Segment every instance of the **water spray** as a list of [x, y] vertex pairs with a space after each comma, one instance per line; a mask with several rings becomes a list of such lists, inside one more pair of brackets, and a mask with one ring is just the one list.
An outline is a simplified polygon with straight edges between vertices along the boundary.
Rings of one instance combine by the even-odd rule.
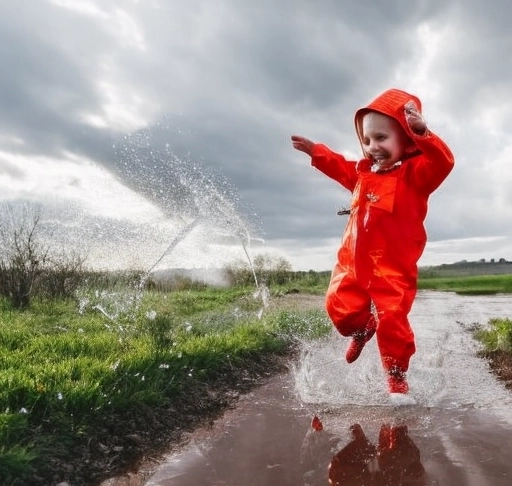
[[200, 224], [210, 225], [217, 230], [225, 231], [239, 240], [253, 276], [256, 288], [254, 298], [261, 297], [264, 308], [268, 307], [269, 290], [259, 282], [248, 248], [252, 238], [245, 222], [236, 209], [237, 196], [231, 185], [224, 179], [220, 179], [199, 164], [191, 160], [186, 155], [183, 159], [177, 156], [169, 143], [162, 144], [163, 139], [181, 131], [176, 128], [170, 132], [166, 122], [149, 129], [145, 129], [123, 138], [122, 143], [114, 145], [118, 155], [115, 167], [123, 180], [136, 191], [155, 203], [168, 215], [179, 215], [188, 222], [177, 234], [159, 257], [142, 276], [140, 282], [140, 290], [144, 285], [149, 275], [176, 247], [184, 239]]
[[146, 272], [143, 276], [141, 280], [145, 281], [151, 272], [163, 259], [167, 255], [172, 252], [173, 249], [199, 224], [201, 218], [198, 218], [193, 220], [181, 230], [178, 234], [172, 241], [162, 254], [152, 266]]

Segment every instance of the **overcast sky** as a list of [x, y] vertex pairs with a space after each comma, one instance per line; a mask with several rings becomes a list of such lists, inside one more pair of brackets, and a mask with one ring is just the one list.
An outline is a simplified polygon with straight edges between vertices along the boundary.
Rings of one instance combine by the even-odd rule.
[[[289, 135], [296, 133], [325, 143], [350, 157], [360, 158], [360, 149], [353, 126], [353, 113], [387, 88], [398, 87], [421, 97], [428, 125], [450, 145], [456, 157], [456, 168], [430, 201], [427, 229], [430, 239], [420, 265], [495, 258], [512, 259], [512, 34], [512, 6], [506, 0], [278, 0], [1, 0], [0, 5], [0, 198], [13, 204], [26, 200], [43, 205], [49, 218], [63, 230], [68, 244], [86, 245], [91, 258], [99, 257], [147, 266], [180, 237], [169, 265], [187, 266], [215, 265], [242, 245], [231, 241], [225, 223], [217, 235], [208, 225], [198, 224], [187, 235], [179, 233], [198, 217], [211, 223], [225, 218], [242, 237], [252, 255], [264, 253], [285, 257], [296, 270], [326, 270], [331, 269], [346, 220], [335, 213], [351, 199], [344, 189], [311, 167], [307, 156], [292, 149]], [[137, 243], [128, 253], [129, 241]]]

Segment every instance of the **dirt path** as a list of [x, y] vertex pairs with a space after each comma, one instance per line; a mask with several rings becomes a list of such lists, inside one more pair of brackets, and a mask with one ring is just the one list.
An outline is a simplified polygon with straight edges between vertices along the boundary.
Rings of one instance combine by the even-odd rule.
[[[307, 425], [311, 417], [311, 410], [305, 409], [297, 415], [297, 411], [301, 406], [300, 402], [295, 403], [296, 397], [289, 395], [285, 407], [281, 409], [283, 402], [283, 396], [290, 387], [270, 377], [260, 382], [269, 384], [261, 388], [263, 396], [256, 390], [250, 391], [248, 395], [238, 395], [237, 391], [232, 391], [231, 401], [225, 404], [230, 411], [224, 414], [222, 419], [214, 422], [212, 416], [206, 418], [206, 422], [210, 421], [211, 427], [204, 428], [205, 420], [201, 421], [196, 433], [188, 436], [188, 440], [169, 444], [168, 453], [179, 450], [188, 443], [201, 441], [200, 436], [215, 438], [217, 433], [222, 437], [223, 431], [229, 430], [234, 422], [244, 423], [238, 438], [235, 426], [229, 445], [231, 452], [221, 450], [214, 453], [220, 469], [226, 469], [233, 461], [233, 443], [238, 444], [235, 449], [246, 450], [238, 443], [241, 439], [245, 445], [252, 423], [271, 411], [278, 411], [276, 421], [268, 416], [269, 428], [266, 433], [268, 437], [261, 437], [257, 428], [253, 433], [264, 442], [259, 442], [253, 436], [251, 447], [244, 453], [253, 454], [255, 450], [266, 451], [270, 447], [266, 440], [282, 443], [288, 435], [290, 430], [307, 430]], [[426, 410], [418, 411], [406, 421], [410, 431], [417, 433], [424, 438], [418, 444], [423, 447], [424, 453], [428, 458], [430, 448], [440, 448], [440, 441], [470, 441], [473, 433], [486, 438], [490, 430], [489, 440], [492, 442], [499, 439], [505, 441], [503, 447], [505, 451], [509, 447], [505, 445], [511, 431], [491, 426], [496, 423], [484, 414], [475, 414], [470, 417], [456, 413], [437, 416]], [[161, 459], [157, 455], [153, 460], [149, 459], [135, 472], [103, 482], [101, 486], [141, 486], [145, 484], [165, 485], [169, 484], [184, 485], [193, 484], [197, 486], [201, 485], [201, 475], [210, 474], [206, 465], [201, 466], [201, 458], [196, 458], [196, 469], [188, 470], [187, 475], [196, 482], [188, 483], [180, 476], [181, 482], [165, 482], [165, 473], [161, 474], [161, 482], [153, 478], [151, 483], [146, 483], [160, 465]], [[342, 437], [344, 432], [340, 429], [346, 425], [347, 414], [354, 418], [348, 420], [360, 421], [369, 433], [378, 434], [378, 429], [387, 418], [373, 412], [369, 415], [368, 408], [360, 409], [353, 407], [350, 412], [345, 411], [342, 420], [336, 414], [328, 419], [328, 427]], [[323, 308], [323, 296], [316, 296], [296, 294], [290, 294], [273, 299], [270, 304], [270, 309], [310, 309]], [[462, 472], [445, 456], [440, 464], [437, 457], [430, 457], [430, 461], [435, 463], [438, 470], [432, 469], [432, 474], [439, 474], [440, 469], [458, 484], [474, 484], [461, 482]], [[498, 359], [493, 359], [490, 364], [496, 367], [496, 376], [502, 380], [510, 380], [512, 376], [511, 355], [500, 355]], [[462, 420], [466, 423], [467, 436], [454, 430], [448, 439], [443, 436], [443, 431]], [[459, 453], [466, 462], [482, 460], [478, 455], [486, 452], [475, 452], [475, 457], [468, 455], [463, 447], [458, 446]], [[507, 461], [498, 454], [499, 460], [493, 464], [494, 469], [508, 475]], [[427, 429], [418, 428], [418, 423], [435, 421], [435, 425]], [[270, 389], [277, 390], [279, 399], [274, 399], [265, 394]], [[294, 437], [294, 444], [290, 446], [290, 450], [297, 452], [297, 441], [301, 442], [304, 438]], [[235, 471], [231, 474], [241, 480], [240, 474], [245, 475], [244, 471]], [[329, 458], [324, 449], [324, 457], [319, 459], [325, 462]], [[211, 463], [213, 459], [211, 455], [206, 455], [207, 462]], [[246, 477], [244, 485], [265, 483], [251, 483]], [[259, 403], [261, 408], [252, 409], [254, 403]], [[237, 460], [246, 465], [247, 461], [242, 457]], [[225, 456], [230, 458], [228, 465], [224, 464]], [[468, 429], [468, 422], [474, 425], [474, 429]], [[295, 410], [288, 420], [289, 410]], [[278, 482], [274, 484], [292, 484], [287, 482]], [[253, 471], [252, 474], [261, 474], [261, 471]], [[501, 483], [495, 477], [496, 485]], [[486, 485], [485, 481], [478, 484]], [[284, 430], [279, 428], [283, 424]], [[284, 463], [289, 460], [283, 458]], [[268, 404], [269, 399], [273, 404]], [[177, 469], [173, 474], [178, 474]], [[479, 481], [483, 481], [480, 476]]]

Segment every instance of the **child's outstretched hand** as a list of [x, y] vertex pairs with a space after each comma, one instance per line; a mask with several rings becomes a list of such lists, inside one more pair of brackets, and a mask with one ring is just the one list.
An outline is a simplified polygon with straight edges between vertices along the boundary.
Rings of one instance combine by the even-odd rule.
[[300, 151], [302, 151], [309, 155], [311, 155], [312, 150], [314, 145], [314, 142], [304, 137], [296, 135], [292, 135], [291, 138], [293, 145], [294, 148]]
[[425, 135], [428, 129], [425, 121], [418, 109], [414, 101], [409, 101], [404, 105], [405, 117], [407, 122], [410, 128], [415, 134], [420, 135]]

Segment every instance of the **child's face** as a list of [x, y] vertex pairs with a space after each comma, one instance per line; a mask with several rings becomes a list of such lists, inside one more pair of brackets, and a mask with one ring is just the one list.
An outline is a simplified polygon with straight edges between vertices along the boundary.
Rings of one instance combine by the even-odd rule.
[[362, 127], [362, 140], [363, 148], [367, 156], [382, 169], [387, 169], [400, 160], [404, 153], [410, 141], [406, 133], [397, 121], [390, 117], [377, 112], [370, 112], [363, 116]]

